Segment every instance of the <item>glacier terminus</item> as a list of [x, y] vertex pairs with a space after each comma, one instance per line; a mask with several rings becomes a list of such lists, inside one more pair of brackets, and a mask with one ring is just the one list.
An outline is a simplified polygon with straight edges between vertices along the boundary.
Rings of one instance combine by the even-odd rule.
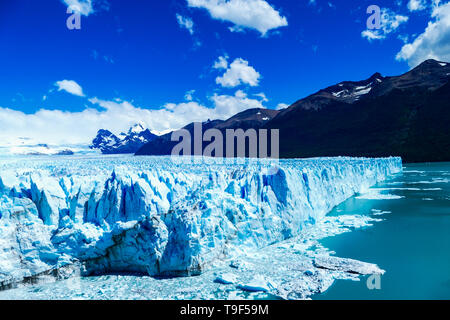
[[[207, 165], [192, 158], [175, 161], [170, 157], [137, 157], [121, 155], [117, 156], [8, 157], [0, 158], [0, 288], [6, 290], [30, 283], [79, 278], [89, 281], [87, 276], [107, 277], [114, 274], [116, 284], [136, 276], [146, 279], [156, 288], [159, 281], [172, 291], [165, 293], [163, 298], [209, 298], [199, 294], [176, 294], [180, 279], [185, 279], [194, 287], [229, 286], [247, 292], [265, 292], [286, 299], [303, 299], [314, 293], [324, 291], [337, 277], [355, 279], [358, 275], [383, 274], [383, 270], [372, 264], [336, 257], [316, 243], [316, 239], [370, 224], [377, 219], [353, 216], [327, 217], [327, 213], [341, 202], [402, 171], [402, 158], [322, 158], [295, 160], [230, 159], [226, 160], [207, 159]], [[273, 265], [269, 278], [262, 268]]]

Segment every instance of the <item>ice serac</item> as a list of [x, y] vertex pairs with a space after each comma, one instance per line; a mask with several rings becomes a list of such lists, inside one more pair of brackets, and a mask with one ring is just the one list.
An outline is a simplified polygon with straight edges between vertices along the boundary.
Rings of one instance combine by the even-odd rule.
[[194, 275], [202, 272], [217, 260], [231, 257], [284, 240], [299, 234], [306, 222], [313, 223], [322, 218], [337, 204], [402, 170], [401, 158], [366, 159], [362, 158], [327, 158], [300, 160], [207, 160], [207, 165], [198, 159], [191, 161], [166, 157], [98, 157], [48, 158], [12, 160], [0, 160], [0, 286], [5, 287], [12, 283], [50, 271], [73, 265], [80, 266], [83, 274], [103, 274], [111, 272], [128, 272], [152, 275]]

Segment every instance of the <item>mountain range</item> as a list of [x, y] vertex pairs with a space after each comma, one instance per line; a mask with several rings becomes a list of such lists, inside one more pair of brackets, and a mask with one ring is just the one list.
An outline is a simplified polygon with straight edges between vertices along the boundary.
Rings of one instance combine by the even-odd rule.
[[331, 156], [360, 156], [372, 157], [401, 156], [405, 162], [450, 161], [450, 63], [428, 60], [401, 76], [383, 77], [377, 73], [367, 80], [359, 82], [343, 82], [320, 91], [306, 98], [296, 102], [263, 127], [280, 129], [280, 157], [287, 158]]
[[[407, 162], [450, 161], [450, 63], [433, 60], [427, 60], [408, 72], [399, 76], [384, 77], [379, 72], [362, 81], [345, 81], [321, 90], [307, 97], [297, 101], [284, 110], [258, 109], [250, 109], [239, 113], [227, 120], [209, 120], [202, 123], [203, 132], [209, 129], [217, 129], [225, 133], [226, 129], [280, 129], [280, 158], [302, 158], [332, 156], [377, 157], [400, 156]], [[92, 146], [99, 149], [104, 153], [128, 153], [132, 151], [139, 155], [170, 155], [174, 146], [179, 143], [171, 141], [171, 133], [156, 137], [140, 125], [136, 130], [132, 128], [128, 134], [123, 137], [117, 137], [107, 130], [100, 130]], [[194, 133], [194, 122], [182, 128]], [[210, 143], [203, 142], [203, 148]]]
[[[256, 108], [254, 109], [249, 109], [235, 115], [227, 120], [217, 120], [202, 122], [202, 128], [203, 132], [210, 129], [217, 129], [223, 132], [227, 129], [241, 129], [245, 130], [253, 128], [260, 128], [278, 115], [279, 111], [268, 109]], [[144, 145], [141, 149], [137, 151], [136, 155], [170, 155], [173, 149], [178, 143], [171, 141], [172, 132], [167, 134], [163, 135], [156, 138], [152, 141]], [[194, 136], [194, 123], [191, 123], [183, 128], [184, 129], [190, 132], [192, 137]], [[203, 148], [207, 146], [210, 142], [203, 142]], [[192, 150], [194, 150], [193, 145], [193, 140], [192, 143]]]
[[128, 133], [122, 133], [118, 136], [117, 136], [108, 130], [102, 129], [98, 131], [97, 136], [93, 140], [90, 146], [91, 149], [98, 149], [104, 154], [123, 154], [134, 153], [140, 149], [145, 144], [150, 142], [158, 136], [152, 133], [141, 124], [137, 124], [129, 129]]
[[[428, 60], [401, 76], [383, 77], [379, 72], [362, 81], [345, 81], [329, 87], [296, 102], [289, 107], [281, 111], [262, 109], [252, 109], [244, 111], [225, 121], [217, 120], [203, 123], [203, 129], [215, 128], [221, 130], [241, 128], [245, 130], [251, 128], [280, 129], [280, 158], [298, 158], [328, 156], [363, 156], [370, 157], [401, 156], [405, 162], [450, 161], [450, 63]], [[170, 142], [171, 133], [151, 140], [137, 151], [136, 155], [169, 155], [176, 142]], [[193, 123], [184, 128], [193, 133]]]

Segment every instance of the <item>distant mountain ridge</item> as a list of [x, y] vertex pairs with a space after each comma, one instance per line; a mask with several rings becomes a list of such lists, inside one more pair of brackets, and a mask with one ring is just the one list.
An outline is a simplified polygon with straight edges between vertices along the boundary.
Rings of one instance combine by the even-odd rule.
[[128, 133], [121, 133], [118, 137], [108, 130], [102, 129], [98, 131], [97, 136], [93, 140], [90, 146], [91, 149], [98, 149], [104, 154], [132, 154], [139, 150], [142, 146], [156, 138], [158, 136], [152, 133], [141, 124], [137, 124], [129, 129]]
[[374, 87], [383, 82], [385, 78], [380, 73], [376, 73], [369, 78], [370, 79], [359, 81], [345, 81], [321, 90], [316, 93], [298, 101], [293, 104], [283, 112], [286, 112], [295, 108], [318, 110], [328, 105], [336, 102], [353, 103], [360, 100], [363, 97], [371, 92]]
[[[331, 156], [364, 156], [371, 157], [400, 156], [407, 162], [450, 161], [450, 63], [431, 60], [426, 60], [415, 68], [400, 76], [386, 77], [376, 74], [363, 82], [346, 82], [330, 87], [297, 102], [281, 112], [277, 117], [264, 126], [268, 129], [273, 128], [280, 129], [280, 157], [287, 158]], [[353, 90], [353, 97], [338, 96], [340, 86], [361, 87], [365, 84], [371, 84], [365, 89]]]
[[[227, 120], [209, 120], [202, 123], [203, 134], [207, 129], [217, 129], [223, 132], [227, 129], [236, 129], [240, 128], [244, 130], [252, 128], [260, 128], [272, 119], [278, 115], [279, 111], [275, 110], [259, 108], [252, 109], [248, 109], [235, 115]], [[136, 155], [170, 155], [174, 147], [178, 142], [171, 141], [172, 132], [158, 137], [146, 144], [140, 149], [137, 151]], [[194, 123], [191, 123], [182, 128], [190, 132], [192, 137], [194, 136]], [[203, 149], [208, 143], [203, 143]]]
[[[429, 59], [405, 74], [398, 76], [384, 77], [379, 72], [362, 81], [345, 81], [321, 90], [294, 103], [289, 107], [280, 111], [264, 109], [252, 109], [242, 112], [227, 120], [214, 120], [203, 123], [203, 129], [215, 128], [224, 131], [228, 129], [280, 129], [280, 158], [300, 158], [330, 156], [381, 157], [390, 156], [400, 156], [407, 162], [450, 161], [450, 63]], [[176, 142], [170, 142], [170, 133], [150, 141], [138, 150], [136, 155], [169, 155]], [[192, 133], [194, 124], [189, 124], [184, 128]]]

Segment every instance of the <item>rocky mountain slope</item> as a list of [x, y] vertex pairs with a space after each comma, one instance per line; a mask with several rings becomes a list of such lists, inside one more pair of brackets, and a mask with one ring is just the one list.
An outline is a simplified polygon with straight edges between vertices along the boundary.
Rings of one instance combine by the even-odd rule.
[[[286, 109], [281, 111], [258, 109], [247, 110], [226, 121], [211, 121], [203, 124], [203, 129], [216, 128], [222, 131], [240, 128], [246, 130], [250, 128], [280, 129], [280, 158], [302, 158], [328, 156], [346, 156], [371, 157], [400, 156], [407, 162], [450, 161], [450, 63], [428, 60], [401, 76], [385, 77], [376, 73], [364, 81], [346, 81], [329, 87], [296, 102]], [[175, 143], [170, 141], [170, 133], [145, 145], [138, 151], [136, 155], [170, 155]], [[193, 133], [193, 123], [184, 128]]]
[[[249, 109], [237, 114], [226, 121], [220, 120], [209, 121], [202, 123], [203, 134], [207, 129], [216, 129], [220, 130], [225, 134], [225, 129], [236, 129], [240, 128], [244, 130], [252, 128], [260, 128], [276, 116], [280, 112], [276, 110], [264, 109], [255, 109]], [[172, 132], [159, 137], [144, 145], [135, 155], [170, 155], [174, 146], [179, 143], [171, 141]], [[192, 123], [182, 128], [187, 130], [191, 133], [191, 137], [194, 137], [194, 124]], [[203, 143], [203, 148], [210, 143], [208, 142]]]
[[264, 126], [266, 128], [280, 129], [280, 155], [285, 158], [331, 156], [364, 156], [373, 157], [399, 155], [407, 162], [450, 161], [450, 64], [433, 60], [427, 60], [412, 70], [400, 76], [392, 77], [383, 77], [378, 74], [363, 82], [344, 82], [326, 89], [293, 104]]

